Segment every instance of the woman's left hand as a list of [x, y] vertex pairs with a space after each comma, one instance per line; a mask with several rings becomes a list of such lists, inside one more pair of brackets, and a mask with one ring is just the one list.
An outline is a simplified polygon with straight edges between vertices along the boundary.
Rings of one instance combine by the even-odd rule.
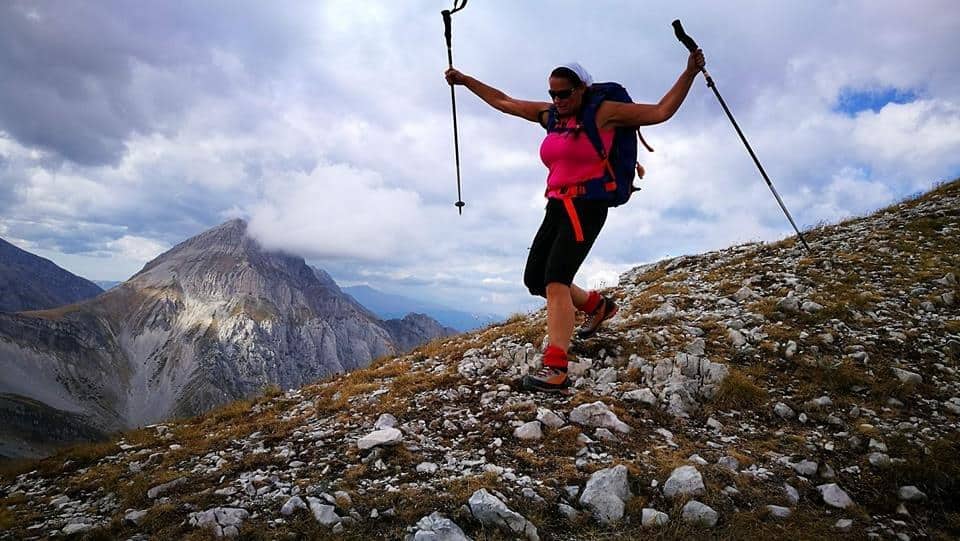
[[704, 69], [705, 63], [704, 55], [702, 49], [698, 49], [690, 54], [686, 70], [689, 73], [695, 74]]

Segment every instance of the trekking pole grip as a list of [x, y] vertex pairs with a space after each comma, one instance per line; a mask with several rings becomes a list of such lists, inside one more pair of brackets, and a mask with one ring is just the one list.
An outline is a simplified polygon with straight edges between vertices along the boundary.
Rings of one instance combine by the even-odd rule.
[[691, 53], [696, 51], [698, 47], [695, 41], [685, 32], [679, 19], [672, 22], [676, 37]]
[[441, 14], [442, 14], [445, 29], [444, 34], [447, 46], [449, 49], [451, 46], [451, 10], [442, 10]]

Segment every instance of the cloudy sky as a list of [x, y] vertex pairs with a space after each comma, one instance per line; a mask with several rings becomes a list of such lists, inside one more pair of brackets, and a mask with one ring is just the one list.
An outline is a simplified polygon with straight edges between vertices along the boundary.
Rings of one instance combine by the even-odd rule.
[[[545, 170], [537, 154], [543, 133], [537, 126], [492, 110], [463, 88], [456, 90], [465, 212], [458, 216], [449, 88], [441, 78], [447, 62], [440, 11], [453, 1], [381, 2], [363, 1], [38, 2], [0, 1], [0, 237], [92, 280], [124, 280], [172, 245], [234, 217], [249, 219], [251, 232], [267, 246], [292, 252], [329, 271], [342, 285], [362, 284], [472, 310], [508, 314], [540, 306], [520, 283], [527, 247], [542, 217]], [[546, 76], [554, 66], [576, 59], [599, 80], [621, 81], [637, 102], [656, 102], [684, 69], [687, 53], [673, 36], [670, 22], [677, 17], [705, 51], [709, 71], [801, 228], [866, 213], [960, 175], [960, 63], [956, 56], [960, 9], [956, 1], [618, 2], [472, 0], [453, 20], [454, 62], [462, 70], [518, 98], [546, 100]], [[782, 239], [793, 232], [702, 77], [672, 120], [643, 130], [657, 152], [640, 156], [648, 173], [632, 202], [613, 211], [578, 280], [585, 286], [614, 285], [620, 273], [640, 263], [752, 241]]]

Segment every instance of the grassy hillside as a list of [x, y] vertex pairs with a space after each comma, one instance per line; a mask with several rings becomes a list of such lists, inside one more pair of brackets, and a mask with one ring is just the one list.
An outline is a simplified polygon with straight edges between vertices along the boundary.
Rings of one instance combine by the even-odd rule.
[[[0, 490], [0, 538], [43, 537], [63, 533], [86, 539], [151, 538], [207, 539], [234, 526], [242, 539], [396, 539], [415, 532], [420, 519], [436, 511], [448, 517], [473, 539], [510, 539], [518, 536], [492, 524], [469, 502], [480, 488], [498, 496], [508, 508], [534, 525], [540, 539], [703, 538], [735, 539], [897, 536], [954, 539], [960, 535], [960, 377], [957, 373], [960, 350], [960, 249], [960, 181], [952, 181], [931, 192], [863, 217], [805, 232], [812, 254], [793, 239], [671, 259], [629, 271], [610, 293], [623, 310], [597, 337], [574, 344], [576, 388], [569, 396], [530, 395], [517, 391], [515, 380], [535, 366], [546, 327], [543, 312], [433, 343], [402, 357], [381, 359], [365, 369], [287, 392], [269, 388], [261, 398], [234, 403], [203, 416], [123, 434], [109, 443], [73, 448], [39, 462], [7, 464]], [[598, 522], [596, 509], [581, 498], [594, 473], [625, 465], [629, 494], [622, 499], [623, 516], [610, 523]], [[676, 467], [694, 466], [705, 487], [697, 494], [668, 498], [663, 490]], [[713, 527], [683, 521], [683, 507], [692, 499], [711, 507], [719, 518]], [[391, 422], [382, 415], [393, 415], [400, 442], [360, 449], [366, 438]], [[843, 509], [826, 503], [818, 487], [833, 484], [844, 490], [853, 504]], [[582, 407], [597, 403], [622, 424], [578, 418]], [[668, 514], [667, 524], [644, 528], [644, 508]], [[283, 514], [294, 495], [314, 506]], [[220, 515], [205, 527], [201, 512], [220, 508]], [[223, 509], [238, 509], [244, 518], [232, 521]]]

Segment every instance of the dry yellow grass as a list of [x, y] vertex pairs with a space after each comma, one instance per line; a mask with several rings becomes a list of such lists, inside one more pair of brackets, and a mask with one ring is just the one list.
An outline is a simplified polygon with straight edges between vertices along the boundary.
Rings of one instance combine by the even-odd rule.
[[637, 277], [635, 283], [650, 283], [658, 281], [665, 277], [667, 275], [667, 271], [662, 266], [658, 266], [654, 268], [649, 270]]
[[16, 524], [18, 520], [14, 512], [11, 507], [5, 505], [0, 508], [0, 531], [10, 530]]
[[110, 489], [116, 491], [120, 499], [121, 508], [141, 509], [145, 506], [149, 506], [152, 502], [147, 495], [148, 490], [153, 487], [173, 480], [183, 475], [175, 470], [163, 469], [153, 471], [143, 472], [131, 476], [126, 482], [120, 483]]
[[547, 428], [544, 431], [543, 448], [546, 454], [557, 457], [574, 457], [581, 447], [578, 441], [578, 438], [582, 432], [576, 425], [568, 425], [559, 429]]
[[717, 393], [711, 402], [712, 406], [721, 409], [750, 409], [762, 405], [767, 399], [767, 392], [744, 373], [736, 369], [731, 369], [729, 375], [723, 380]]

